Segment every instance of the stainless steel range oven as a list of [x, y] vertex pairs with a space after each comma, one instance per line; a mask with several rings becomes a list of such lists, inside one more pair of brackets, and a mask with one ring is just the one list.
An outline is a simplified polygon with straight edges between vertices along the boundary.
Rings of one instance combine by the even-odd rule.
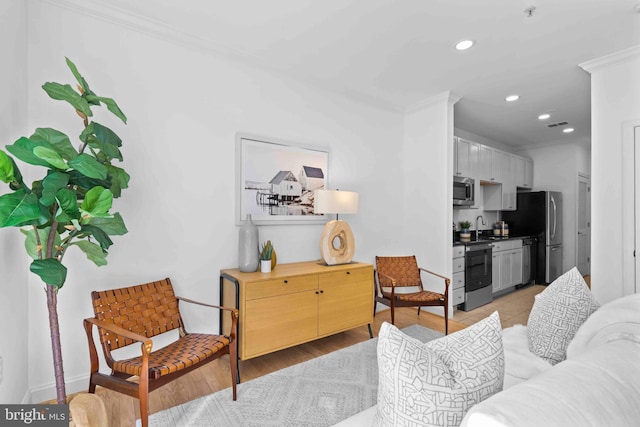
[[466, 311], [476, 308], [491, 302], [493, 298], [492, 283], [492, 250], [493, 244], [489, 243], [475, 243], [466, 246], [465, 259], [465, 301], [461, 308]]

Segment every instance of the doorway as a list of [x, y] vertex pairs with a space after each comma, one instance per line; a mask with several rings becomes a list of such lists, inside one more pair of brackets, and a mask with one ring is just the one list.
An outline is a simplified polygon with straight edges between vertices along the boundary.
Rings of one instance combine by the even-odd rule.
[[590, 177], [579, 173], [578, 178], [577, 205], [577, 216], [576, 265], [578, 269], [583, 276], [590, 275], [590, 267], [591, 215], [591, 190]]

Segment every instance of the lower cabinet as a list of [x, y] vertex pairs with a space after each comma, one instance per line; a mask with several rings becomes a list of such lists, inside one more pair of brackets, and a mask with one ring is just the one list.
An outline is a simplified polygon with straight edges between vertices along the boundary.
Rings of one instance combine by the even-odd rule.
[[522, 239], [512, 239], [507, 241], [496, 242], [494, 245], [492, 259], [492, 286], [493, 294], [520, 284], [522, 283], [522, 272], [523, 268], [522, 259]]
[[465, 246], [454, 246], [453, 250], [452, 287], [450, 291], [450, 298], [454, 307], [465, 302]]
[[[238, 334], [239, 358], [245, 360], [373, 322], [373, 265], [364, 263], [356, 263], [334, 266], [325, 266], [312, 262], [299, 263], [280, 264], [270, 273], [255, 272], [245, 273], [235, 269], [222, 270], [220, 274], [221, 298], [223, 306], [239, 308]], [[222, 331], [227, 334], [230, 327], [229, 316], [223, 316], [222, 321]]]

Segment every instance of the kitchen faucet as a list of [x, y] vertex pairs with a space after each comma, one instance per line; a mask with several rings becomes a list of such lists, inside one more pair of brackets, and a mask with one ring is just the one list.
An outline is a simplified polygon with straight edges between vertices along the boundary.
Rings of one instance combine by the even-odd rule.
[[482, 219], [482, 225], [486, 225], [485, 221], [482, 215], [478, 215], [476, 218], [475, 224], [476, 232], [476, 240], [477, 242], [479, 238], [479, 234], [478, 221], [480, 219]]

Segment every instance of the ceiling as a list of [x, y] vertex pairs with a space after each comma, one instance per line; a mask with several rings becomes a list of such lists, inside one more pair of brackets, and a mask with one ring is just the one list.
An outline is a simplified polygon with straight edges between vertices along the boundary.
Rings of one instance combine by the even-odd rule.
[[[210, 49], [331, 90], [386, 108], [409, 111], [434, 96], [449, 91], [462, 98], [455, 107], [455, 127], [519, 149], [566, 140], [590, 142], [590, 77], [578, 64], [640, 44], [640, 14], [636, 8], [640, 0], [290, 0], [136, 0], [82, 1], [82, 7], [100, 7], [101, 13], [114, 13], [188, 37]], [[468, 38], [475, 40], [476, 46], [460, 53], [454, 49], [455, 42]], [[560, 127], [548, 128], [547, 124], [565, 121], [576, 131], [565, 135]], [[508, 104], [503, 98], [512, 93], [521, 95], [518, 101]], [[553, 116], [545, 123], [536, 118], [545, 111]], [[536, 7], [530, 18], [524, 11]]]

